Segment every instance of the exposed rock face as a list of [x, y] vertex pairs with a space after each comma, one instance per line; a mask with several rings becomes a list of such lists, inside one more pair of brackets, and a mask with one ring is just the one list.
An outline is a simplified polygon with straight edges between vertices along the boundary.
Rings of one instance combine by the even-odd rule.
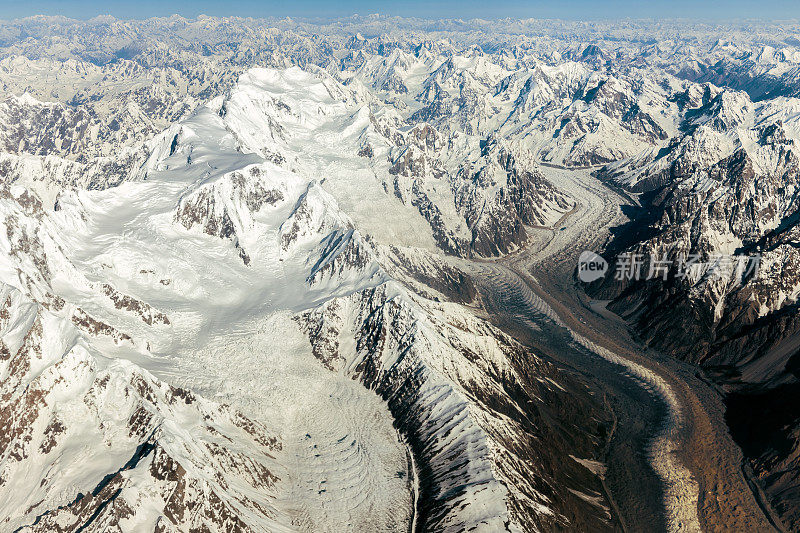
[[[751, 345], [746, 356], [741, 349], [741, 332], [747, 330], [754, 340], [759, 338], [757, 331], [771, 319], [783, 320], [778, 312], [796, 300], [800, 280], [796, 245], [798, 164], [794, 141], [786, 138], [786, 131], [780, 121], [755, 127], [747, 135], [758, 141], [751, 148], [737, 147], [731, 154], [717, 153], [718, 161], [708, 166], [696, 165], [694, 170], [681, 170], [682, 156], [677, 156], [664, 180], [667, 184], [648, 194], [647, 228], [634, 237], [646, 237], [635, 247], [637, 251], [658, 256], [665, 253], [672, 258], [684, 255], [699, 254], [703, 262], [717, 254], [760, 255], [759, 275], [739, 271], [731, 264], [720, 276], [704, 270], [682, 279], [668, 281], [663, 293], [661, 284], [641, 284], [651, 287], [638, 294], [643, 298], [662, 298], [654, 304], [663, 304], [666, 297], [675, 303], [683, 299], [689, 313], [674, 313], [702, 328], [689, 336], [697, 335], [701, 345], [677, 341], [662, 347], [679, 355], [707, 365], [736, 365], [739, 360], [766, 349]], [[671, 343], [659, 326], [672, 311], [669, 306], [653, 305], [651, 310], [641, 316], [641, 329], [656, 342]], [[633, 295], [633, 289], [626, 289], [627, 294]], [[697, 322], [687, 317], [698, 317]]]
[[[183, 199], [175, 215], [175, 220], [188, 230], [198, 225], [204, 233], [231, 241], [239, 256], [245, 265], [250, 264], [250, 257], [240, 242], [238, 235], [245, 231], [255, 223], [252, 217], [264, 208], [274, 207], [284, 201], [284, 192], [264, 182], [261, 178], [264, 172], [260, 166], [252, 166], [240, 172], [236, 171], [213, 184], [202, 187], [190, 196]], [[244, 212], [245, 217], [237, 216]]]
[[473, 304], [477, 296], [477, 290], [471, 278], [468, 274], [448, 263], [445, 259], [434, 254], [422, 253], [415, 249], [399, 248], [392, 246], [387, 249], [381, 249], [376, 250], [381, 254], [385, 267], [393, 278], [409, 286], [414, 292], [431, 300], [438, 301], [443, 300], [467, 304]]
[[[129, 529], [235, 531], [373, 526], [388, 531], [408, 529], [412, 519], [422, 528], [447, 531], [579, 528], [608, 531], [614, 527], [599, 477], [571, 457], [599, 457], [610, 419], [585, 387], [542, 360], [475, 314], [477, 294], [471, 280], [439, 250], [394, 247], [357, 227], [367, 205], [348, 216], [338, 204], [374, 181], [335, 182], [351, 178], [335, 166], [374, 161], [386, 181], [395, 179], [402, 197], [377, 189], [388, 206], [414, 217], [416, 228], [438, 229], [460, 247], [447, 252], [496, 254], [522, 244], [525, 224], [546, 223], [572, 205], [538, 173], [529, 153], [488, 148], [474, 161], [476, 176], [456, 171], [475, 154], [440, 150], [445, 137], [433, 127], [370, 119], [363, 95], [320, 71], [262, 69], [250, 72], [230, 94], [207, 105], [146, 143], [141, 164], [115, 187], [63, 189], [52, 209], [19, 183], [0, 189], [3, 288], [7, 286], [9, 324], [0, 324], [3, 412], [10, 413], [0, 452], [0, 491], [14, 494], [0, 510], [4, 525], [36, 531]], [[352, 133], [341, 138], [303, 138], [312, 131], [335, 127]], [[504, 220], [521, 229], [514, 237], [500, 232]], [[356, 154], [366, 141], [373, 147], [372, 157]], [[420, 216], [425, 201], [439, 216]], [[312, 146], [323, 154], [299, 159]], [[273, 96], [276, 85], [284, 88], [280, 103]], [[88, 466], [81, 475], [71, 473], [84, 461]], [[267, 352], [280, 353], [259, 366]]]
[[[593, 454], [594, 442], [605, 431], [602, 425], [583, 426], [598, 405], [572, 403], [571, 392], [578, 392], [582, 386], [564, 379], [553, 367], [524, 350], [509, 338], [468, 316], [448, 317], [435, 305], [425, 319], [413, 311], [412, 305], [433, 306], [423, 300], [407, 302], [393, 295], [392, 287], [386, 285], [343, 299], [331, 300], [324, 307], [297, 317], [309, 333], [314, 353], [325, 365], [333, 369], [348, 368], [350, 373], [386, 400], [417, 461], [420, 495], [417, 519], [422, 528], [433, 530], [456, 531], [475, 526], [459, 515], [457, 508], [478, 503], [488, 509], [480, 521], [499, 531], [508, 528], [509, 520], [526, 530], [571, 527], [602, 529], [610, 527], [609, 519], [564, 487], [564, 476], [578, 478], [595, 492], [603, 490], [577, 462], [562, 464], [564, 471], [555, 467], [562, 450], [575, 446], [583, 453]], [[573, 424], [571, 444], [566, 443], [560, 431], [545, 421], [551, 416]], [[477, 351], [473, 335], [499, 337], [499, 343], [489, 352]], [[488, 515], [497, 498], [506, 498], [508, 517]], [[543, 400], [543, 408], [518, 417], [525, 403]], [[551, 374], [568, 388], [552, 387], [540, 378]], [[562, 502], [557, 514], [546, 510], [554, 501]], [[435, 414], [442, 411], [450, 413], [445, 421]], [[528, 435], [521, 440], [512, 435]]]
[[[603, 170], [607, 175], [634, 190], [644, 191], [642, 215], [621, 231], [610, 253], [630, 252], [653, 258], [691, 258], [700, 263], [688, 276], [680, 276], [676, 262], [664, 280], [619, 281], [608, 279], [595, 291], [604, 298], [613, 298], [610, 308], [632, 321], [645, 343], [703, 367], [710, 376], [731, 392], [728, 419], [773, 507], [788, 524], [796, 523], [797, 508], [790, 497], [798, 489], [787, 472], [800, 470], [795, 458], [797, 446], [787, 435], [800, 425], [800, 415], [795, 409], [774, 407], [778, 412], [761, 420], [757, 425], [769, 438], [753, 437], [745, 427], [757, 416], [747, 398], [762, 407], [780, 391], [792, 390], [797, 381], [791, 362], [797, 352], [800, 329], [797, 299], [800, 289], [800, 255], [798, 245], [798, 177], [797, 132], [794, 125], [785, 123], [772, 103], [755, 106], [741, 93], [722, 92], [713, 98], [707, 93], [688, 114], [682, 129], [685, 133], [660, 158], [636, 168], [642, 162], [623, 162]], [[651, 263], [645, 262], [642, 276], [648, 272]]]
[[443, 134], [427, 124], [414, 127], [406, 136], [384, 123], [378, 130], [385, 138], [398, 146], [390, 151], [392, 190], [397, 198], [416, 207], [430, 225], [437, 243], [444, 252], [456, 255], [498, 256], [517, 249], [527, 241], [524, 225], [551, 225], [574, 205], [567, 195], [556, 190], [539, 171], [532, 154], [526, 150], [516, 149], [492, 139], [480, 143], [484, 146], [464, 160], [457, 153], [466, 147], [457, 145], [458, 134]]
[[532, 162], [529, 154], [521, 154], [521, 159], [526, 162], [519, 161], [510, 150], [498, 147], [494, 144], [484, 147], [481, 159], [467, 167], [461, 167], [459, 174], [460, 179], [455, 195], [457, 208], [463, 212], [468, 225], [472, 231], [471, 249], [481, 256], [503, 255], [523, 246], [528, 241], [524, 226], [551, 226], [575, 204], [569, 197], [555, 189], [544, 177]]
[[119, 292], [108, 284], [104, 284], [102, 290], [113, 302], [117, 309], [124, 309], [132, 312], [138, 314], [145, 323], [149, 325], [157, 324], [168, 325], [170, 324], [168, 317], [163, 313], [152, 309], [150, 305], [146, 303]]
[[[4, 428], [0, 441], [2, 509], [4, 528], [26, 531], [101, 531], [145, 523], [167, 531], [189, 529], [245, 530], [273, 515], [270, 502], [277, 479], [273, 473], [275, 452], [282, 444], [262, 426], [229, 407], [199, 398], [189, 391], [167, 385], [129, 362], [104, 363], [80, 344], [55, 345], [68, 339], [69, 325], [4, 284], [0, 332], [5, 340], [23, 335], [20, 345], [4, 346], [5, 354], [0, 361], [3, 394], [0, 398], [0, 424]], [[80, 492], [81, 479], [95, 486], [90, 492]], [[58, 474], [71, 467], [82, 473], [74, 477]], [[87, 439], [99, 444], [87, 447]]]
[[473, 281], [446, 256], [501, 256], [528, 244], [532, 226], [549, 234], [576, 203], [548, 181], [548, 166], [602, 166], [601, 175], [641, 199], [644, 208], [608, 248], [646, 253], [761, 254], [759, 278], [736, 268], [723, 277], [701, 270], [687, 278], [596, 287], [651, 345], [697, 364], [729, 391], [729, 422], [770, 502], [790, 530], [797, 527], [797, 411], [779, 400], [797, 393], [798, 307], [798, 100], [800, 54], [792, 25], [692, 26], [522, 21], [423, 21], [357, 17], [322, 26], [286, 21], [173, 17], [137, 22], [97, 19], [86, 22], [37, 17], [0, 26], [0, 82], [7, 94], [0, 106], [0, 448], [0, 529], [206, 531], [381, 529], [474, 530], [608, 530], [616, 527], [598, 477], [572, 457], [597, 458], [610, 417], [584, 387], [485, 322]]
[[[104, 122], [105, 117], [98, 117], [89, 106], [71, 107], [58, 103], [50, 103], [40, 102], [26, 93], [23, 97], [9, 96], [0, 105], [0, 116], [4, 125], [1, 140], [3, 152], [15, 154], [23, 153], [42, 156], [55, 155], [66, 157], [85, 163], [94, 156], [109, 155], [109, 146], [128, 146], [146, 139], [158, 132], [151, 128], [141, 131], [137, 131], [141, 126], [141, 118], [129, 116], [114, 116], [109, 123]], [[99, 139], [103, 139], [106, 144], [104, 148]]]

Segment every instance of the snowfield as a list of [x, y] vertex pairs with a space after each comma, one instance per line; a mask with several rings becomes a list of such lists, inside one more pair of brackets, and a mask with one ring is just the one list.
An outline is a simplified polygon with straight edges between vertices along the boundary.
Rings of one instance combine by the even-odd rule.
[[[105, 432], [118, 423], [134, 436], [148, 432], [145, 443], [116, 444], [136, 459], [108, 455], [72, 427], [85, 415], [61, 410], [67, 399], [46, 399], [47, 409], [26, 397], [25, 384], [41, 380], [37, 366], [6, 363], [8, 401], [34, 402], [27, 412], [15, 412], [10, 423], [22, 433], [50, 417], [69, 430], [50, 450], [29, 451], [39, 440], [13, 440], [27, 454], [69, 453], [95, 464], [80, 480], [59, 469], [36, 475], [53, 487], [19, 515], [22, 504], [9, 504], [5, 520], [14, 527], [43, 528], [81, 518], [74, 501], [91, 510], [83, 495], [111, 489], [103, 477], [121, 463], [119, 486], [132, 516], [119, 527], [154, 527], [164, 520], [157, 510], [143, 515], [138, 507], [169, 505], [170, 484], [151, 494], [135, 479], [155, 476], [159, 450], [230, 507], [229, 514], [249, 528], [319, 531], [412, 529], [413, 521], [443, 530], [518, 528], [511, 516], [508, 486], [527, 486], [529, 465], [507, 462], [496, 434], [510, 423], [503, 414], [471, 399], [478, 389], [506, 398], [493, 373], [515, 380], [507, 355], [522, 348], [459, 305], [437, 305], [419, 298], [388, 275], [370, 244], [335, 199], [354, 195], [353, 185], [342, 178], [317, 181], [312, 176], [347, 176], [349, 162], [322, 149], [336, 131], [369, 129], [360, 112], [346, 107], [348, 96], [338, 82], [292, 69], [285, 72], [262, 70], [250, 72], [225, 100], [216, 99], [148, 143], [149, 157], [132, 178], [114, 188], [65, 190], [58, 193], [56, 210], [47, 210], [18, 184], [8, 189], [4, 200], [10, 234], [4, 241], [3, 270], [8, 289], [48, 304], [39, 311], [64, 330], [65, 341], [88, 346], [83, 355], [90, 368], [102, 361], [128, 361], [127, 370], [165, 388], [164, 382], [234, 410], [273, 442], [262, 468], [268, 469], [270, 491], [253, 497], [245, 514], [235, 488], [251, 485], [244, 456], [229, 457], [236, 480], [192, 466], [198, 459], [171, 454], [170, 441], [190, 450], [203, 438], [189, 427], [173, 429], [172, 412], [162, 413], [164, 401], [143, 391], [143, 406], [128, 418], [98, 419]], [[82, 386], [64, 368], [68, 402], [86, 402], [101, 376]], [[220, 527], [228, 523], [222, 514], [177, 518], [173, 511], [171, 523]], [[96, 507], [95, 529], [113, 523], [121, 503]], [[546, 496], [526, 488], [534, 514], [553, 516]], [[416, 211], [395, 227], [427, 229]], [[13, 490], [23, 472], [15, 468], [4, 473], [5, 490]], [[269, 113], [290, 112], [274, 104], [282, 86], [281, 101], [295, 112], [271, 121]], [[58, 353], [71, 353], [69, 345], [52, 351], [50, 364], [59, 366]], [[417, 461], [425, 464], [423, 503]], [[369, 238], [392, 243], [391, 229]], [[268, 129], [280, 120], [291, 135]], [[214, 442], [232, 437], [215, 427]], [[354, 209], [357, 218], [375, 217], [373, 212]], [[154, 427], [153, 411], [165, 419]], [[32, 357], [21, 348], [14, 358]], [[58, 508], [62, 519], [46, 510]]]
[[[797, 466], [794, 444], [777, 449], [729, 443], [726, 424], [749, 419], [734, 409], [724, 421], [721, 394], [769, 394], [794, 389], [800, 286], [798, 235], [800, 64], [796, 23], [728, 24], [423, 20], [373, 16], [316, 24], [296, 21], [173, 17], [140, 21], [37, 17], [0, 24], [0, 371], [0, 531], [70, 531], [611, 531], [629, 528], [606, 482], [621, 467], [608, 460], [618, 422], [630, 424], [632, 461], [647, 458], [647, 496], [659, 495], [652, 526], [669, 530], [791, 528], [800, 523], [792, 474]], [[659, 363], [600, 345], [616, 330], [587, 332], [563, 306], [575, 304], [571, 263], [577, 250], [594, 247], [600, 252], [761, 254], [762, 277], [694, 275], [676, 283], [604, 283], [588, 288], [643, 344], [697, 366], [689, 381], [713, 383], [695, 394]], [[690, 418], [700, 412], [725, 430], [725, 471], [715, 478], [686, 459], [691, 437], [707, 429]], [[647, 434], [646, 421], [618, 420], [606, 395], [618, 386], [664, 411], [660, 426]], [[764, 430], [781, 443], [800, 423], [792, 411]], [[563, 362], [576, 349], [604, 367], [596, 376]], [[554, 302], [531, 272], [543, 278], [564, 271]], [[517, 310], [491, 311], [496, 293], [516, 301]], [[564, 354], [538, 353], [566, 331]], [[744, 499], [726, 498], [726, 489], [747, 485]]]

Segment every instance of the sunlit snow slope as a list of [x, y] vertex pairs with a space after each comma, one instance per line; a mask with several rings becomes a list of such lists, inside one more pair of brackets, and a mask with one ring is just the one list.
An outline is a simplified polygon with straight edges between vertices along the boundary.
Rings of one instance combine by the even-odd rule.
[[[20, 185], [3, 185], [1, 197], [0, 270], [4, 303], [0, 312], [0, 408], [0, 525], [13, 531], [204, 530], [222, 531], [523, 530], [568, 526], [574, 518], [608, 527], [610, 516], [602, 504], [575, 495], [599, 490], [599, 479], [567, 455], [591, 457], [596, 441], [569, 423], [550, 421], [567, 402], [584, 403], [589, 417], [593, 404], [558, 384], [559, 373], [459, 303], [441, 302], [444, 287], [414, 288], [421, 273], [440, 280], [460, 273], [422, 250], [434, 247], [433, 227], [415, 210], [385, 191], [358, 151], [366, 138], [386, 160], [369, 98], [320, 72], [251, 70], [228, 95], [216, 99], [152, 139], [138, 152], [147, 158], [115, 187], [100, 189], [56, 189], [52, 208]], [[389, 245], [399, 242], [420, 246], [403, 252]], [[556, 474], [552, 466], [561, 460], [569, 463]]]

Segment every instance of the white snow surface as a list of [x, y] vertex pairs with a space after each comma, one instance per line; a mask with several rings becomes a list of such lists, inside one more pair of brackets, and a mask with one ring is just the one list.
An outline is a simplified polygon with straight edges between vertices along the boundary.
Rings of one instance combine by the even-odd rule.
[[[478, 235], [496, 236], [523, 219], [528, 232], [547, 231], [573, 208], [609, 217], [581, 173], [538, 166], [590, 167], [633, 189], [669, 174], [678, 162], [685, 171], [675, 189], [732, 216], [698, 216], [699, 236], [680, 226], [663, 241], [645, 244], [658, 251], [698, 244], [706, 251], [729, 253], [779, 227], [796, 205], [792, 148], [800, 138], [800, 54], [796, 46], [797, 24], [707, 25], [517, 21], [424, 21], [371, 15], [315, 25], [295, 21], [174, 17], [136, 22], [102, 18], [84, 22], [45, 16], [0, 24], [0, 81], [7, 93], [0, 104], [0, 242], [0, 403], [3, 408], [0, 467], [0, 528], [78, 527], [68, 504], [83, 494], [119, 488], [121, 496], [104, 515], [131, 513], [117, 523], [125, 531], [165, 527], [167, 511], [184, 528], [232, 529], [238, 516], [251, 530], [401, 530], [416, 522], [419, 490], [409, 444], [391, 410], [400, 383], [413, 383], [408, 405], [442, 504], [426, 527], [444, 531], [513, 529], [519, 526], [509, 504], [513, 495], [541, 517], [554, 516], [558, 505], [534, 489], [536, 467], [508, 454], [498, 436], [513, 435], [514, 422], [473, 401], [471, 386], [504, 397], [492, 375], [514, 376], [505, 357], [514, 344], [464, 306], [424, 298], [387, 274], [388, 250], [401, 246], [411, 267], [435, 266], [434, 253], [442, 249], [468, 256]], [[764, 253], [756, 304], [762, 317], [798, 300], [797, 249], [788, 242]], [[670, 428], [665, 428], [650, 453], [668, 490], [672, 529], [694, 528], [696, 489], [687, 470], [672, 461]], [[711, 170], [735, 155], [745, 154], [755, 176], [743, 191]], [[567, 231], [557, 231], [543, 258], [597, 230], [587, 217]], [[696, 290], [720, 306], [739, 280], [699, 281]], [[170, 502], [180, 485], [194, 501], [219, 501], [215, 509], [178, 510]], [[629, 368], [672, 406], [669, 388], [639, 367]], [[756, 206], [757, 217], [727, 212], [742, 198]], [[185, 471], [180, 481], [161, 475], [176, 463]], [[176, 385], [198, 396], [185, 403]], [[236, 441], [229, 455], [212, 452]], [[543, 179], [521, 187], [525, 177]]]
[[[16, 414], [10, 424], [37, 437], [28, 445], [18, 436], [26, 461], [3, 456], [0, 519], [6, 528], [32, 525], [41, 512], [66, 505], [104, 483], [103, 477], [118, 470], [122, 499], [134, 512], [118, 523], [123, 530], [136, 531], [156, 524], [172, 485], [151, 479], [167, 456], [181, 465], [195, 490], [215, 492], [254, 530], [354, 531], [407, 529], [414, 519], [416, 483], [413, 461], [384, 401], [362, 384], [361, 326], [376, 294], [393, 327], [408, 331], [412, 348], [389, 344], [376, 362], [386, 375], [407, 367], [420, 377], [420, 422], [434, 468], [443, 478], [436, 488], [445, 503], [449, 490], [461, 495], [435, 518], [441, 531], [516, 529], [506, 502], [510, 482], [496, 467], [504, 452], [485, 430], [503, 427], [503, 418], [471, 402], [461, 383], [494, 388], [484, 364], [509, 374], [501, 334], [457, 304], [430, 305], [388, 277], [359, 227], [365, 225], [371, 238], [390, 243], [401, 233], [408, 242], [430, 247], [430, 230], [415, 210], [391, 210], [403, 217], [392, 222], [381, 216], [381, 193], [354, 158], [341, 157], [341, 150], [369, 128], [364, 109], [324, 72], [253, 70], [227, 98], [210, 102], [148, 143], [148, 158], [136, 172], [114, 188], [60, 190], [55, 211], [39, 203], [22, 185], [6, 186], [0, 205], [8, 232], [0, 236], [0, 276], [14, 303], [5, 309], [15, 322], [1, 327], [3, 342], [15, 356], [0, 363]], [[239, 412], [273, 440], [268, 451], [248, 434], [224, 482], [203, 466], [199, 443], [237, 436], [242, 427], [226, 421]], [[336, 320], [337, 363], [328, 368], [312, 352], [303, 321], [332, 314]], [[245, 459], [249, 454], [271, 473], [265, 489], [253, 492]], [[35, 316], [44, 324], [41, 352], [22, 350], [20, 335], [34, 330]], [[47, 421], [57, 420], [67, 429], [55, 440], [56, 460], [44, 444]], [[130, 463], [144, 426], [156, 452]], [[206, 399], [175, 409], [173, 385]], [[47, 514], [38, 527], [69, 523], [69, 514]], [[100, 412], [87, 413], [101, 386], [106, 391]], [[553, 513], [543, 495], [530, 503], [544, 515]], [[42, 405], [29, 395], [38, 389], [45, 395]], [[200, 420], [218, 420], [211, 429], [202, 430]], [[135, 398], [127, 388], [148, 384]], [[39, 489], [19, 490], [40, 479]], [[479, 355], [477, 360], [464, 360], [466, 352]], [[27, 370], [13, 362], [31, 360]], [[209, 518], [206, 527], [223, 527]]]

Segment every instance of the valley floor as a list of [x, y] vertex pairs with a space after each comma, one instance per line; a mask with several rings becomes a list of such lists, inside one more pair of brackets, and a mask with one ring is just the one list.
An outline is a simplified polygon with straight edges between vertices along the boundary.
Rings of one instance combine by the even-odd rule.
[[484, 300], [499, 324], [522, 341], [582, 375], [606, 396], [617, 420], [606, 458], [605, 486], [624, 530], [637, 531], [646, 523], [649, 530], [686, 531], [760, 531], [781, 530], [779, 523], [766, 516], [762, 502], [758, 501], [743, 474], [741, 450], [732, 442], [725, 420], [721, 396], [698, 377], [697, 370], [642, 347], [631, 336], [624, 322], [587, 297], [573, 275], [579, 253], [601, 247], [611, 228], [623, 221], [619, 206], [630, 201], [606, 187], [584, 170], [571, 171], [549, 168], [546, 177], [578, 199], [579, 207], [558, 227], [536, 230], [530, 246], [500, 261], [478, 263], [473, 266], [481, 275]]

